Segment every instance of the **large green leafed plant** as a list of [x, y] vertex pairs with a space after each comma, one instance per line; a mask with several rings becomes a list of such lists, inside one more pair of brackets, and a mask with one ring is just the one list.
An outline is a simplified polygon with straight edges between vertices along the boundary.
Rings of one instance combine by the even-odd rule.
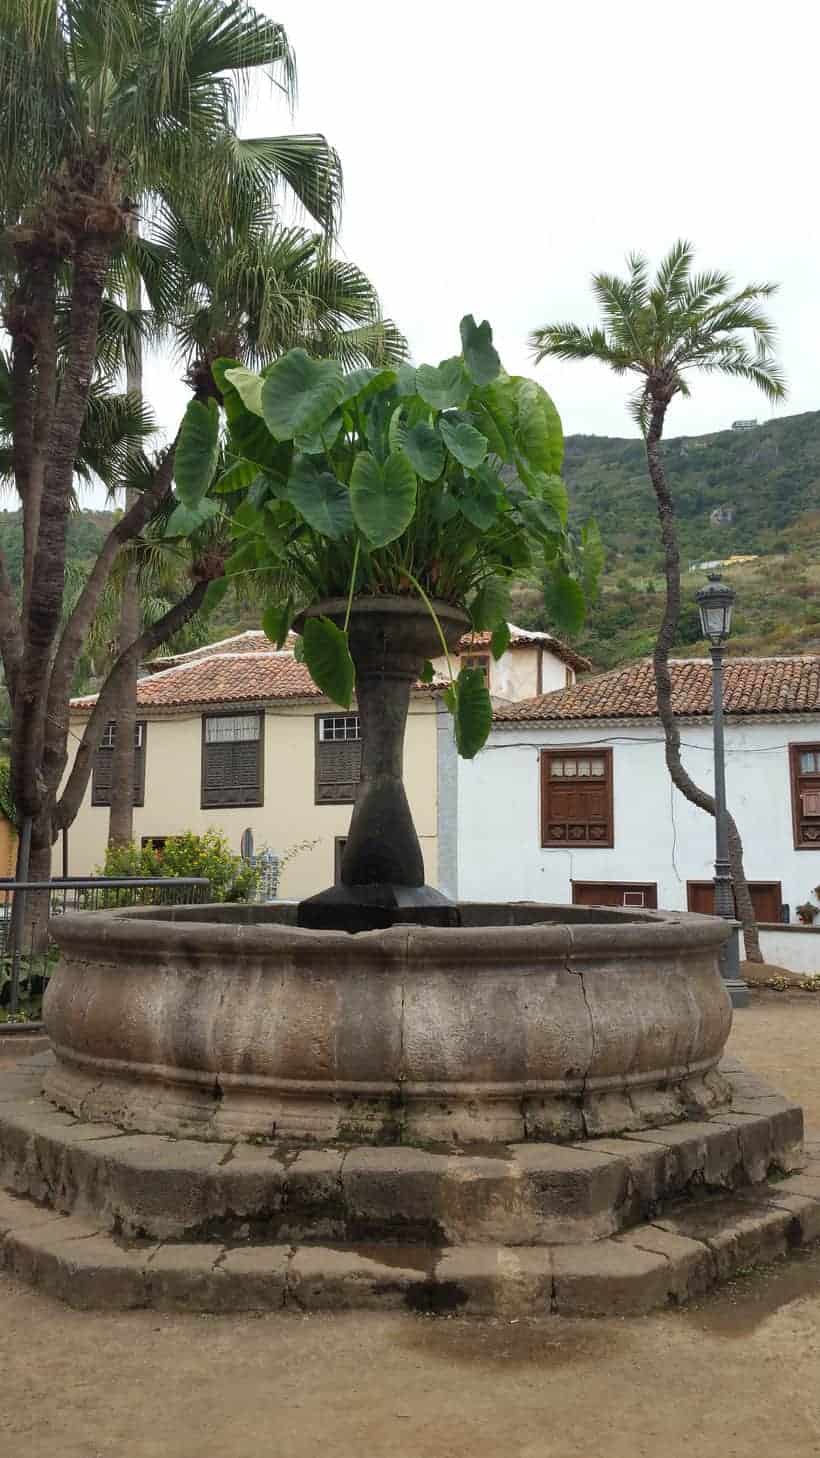
[[[214, 365], [214, 377], [223, 401], [223, 471], [214, 475], [220, 420], [216, 401], [189, 406], [177, 450], [178, 493], [189, 531], [193, 515], [212, 516], [216, 500], [230, 517], [235, 549], [226, 566], [227, 575], [259, 573], [269, 600], [263, 627], [280, 646], [300, 609], [328, 598], [347, 598], [348, 610], [355, 595], [415, 595], [423, 600], [436, 620], [436, 600], [465, 609], [475, 630], [490, 630], [494, 655], [500, 656], [507, 646], [511, 581], [534, 570], [545, 576], [552, 622], [572, 632], [580, 626], [601, 567], [602, 545], [593, 523], [577, 539], [568, 527], [568, 497], [560, 475], [564, 443], [559, 416], [547, 393], [532, 380], [505, 374], [493, 345], [490, 325], [467, 316], [461, 323], [462, 353], [436, 365], [344, 371], [339, 363], [294, 349], [258, 375], [225, 358]], [[327, 618], [309, 619], [303, 638], [303, 658], [317, 686], [345, 708], [350, 705], [355, 679], [345, 630]], [[459, 752], [471, 758], [485, 741], [492, 721], [488, 690], [479, 669], [453, 670], [445, 699], [454, 716]]]

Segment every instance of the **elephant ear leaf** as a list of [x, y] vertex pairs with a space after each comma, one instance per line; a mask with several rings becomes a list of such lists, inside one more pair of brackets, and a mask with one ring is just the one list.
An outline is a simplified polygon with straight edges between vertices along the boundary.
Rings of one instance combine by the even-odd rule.
[[310, 435], [324, 424], [342, 401], [345, 391], [344, 380], [339, 362], [329, 359], [314, 359], [302, 349], [296, 347], [277, 360], [267, 373], [261, 392], [262, 412], [268, 429], [278, 441], [290, 440], [299, 435]]
[[484, 320], [479, 326], [471, 314], [462, 319], [460, 329], [464, 359], [467, 371], [473, 382], [480, 386], [486, 386], [497, 378], [501, 370], [501, 362], [499, 356], [492, 343], [492, 330], [488, 321]]
[[332, 540], [338, 540], [352, 530], [353, 520], [351, 511], [350, 492], [331, 472], [318, 470], [310, 457], [305, 456], [296, 458], [285, 498], [292, 504], [312, 529]]
[[586, 612], [586, 600], [581, 584], [561, 567], [556, 566], [546, 580], [544, 598], [551, 623], [571, 634], [577, 633], [583, 625]]
[[466, 759], [472, 759], [485, 744], [492, 725], [492, 705], [484, 673], [480, 668], [464, 668], [444, 696], [448, 707], [453, 714], [456, 742], [459, 755]]
[[287, 639], [293, 615], [293, 601], [289, 598], [284, 604], [272, 604], [264, 612], [262, 618], [262, 627], [266, 635], [274, 644], [277, 650], [282, 648]]
[[508, 619], [512, 610], [510, 585], [504, 578], [492, 577], [486, 580], [478, 590], [469, 607], [473, 628], [479, 631], [492, 630]]
[[382, 547], [400, 537], [413, 519], [416, 507], [417, 481], [409, 459], [402, 449], [389, 454], [384, 466], [380, 464], [370, 452], [363, 451], [358, 454], [351, 473], [350, 500], [356, 524], [373, 547]]
[[354, 666], [349, 650], [346, 634], [327, 617], [307, 618], [302, 637], [304, 662], [316, 686], [335, 703], [346, 709], [350, 708], [354, 683]]
[[174, 471], [177, 494], [181, 502], [188, 508], [195, 508], [206, 494], [214, 478], [219, 456], [219, 412], [215, 401], [211, 400], [206, 404], [198, 400], [192, 400], [186, 409], [176, 446], [174, 461]]
[[509, 624], [504, 620], [493, 629], [491, 639], [491, 652], [494, 660], [498, 661], [508, 649], [511, 636]]

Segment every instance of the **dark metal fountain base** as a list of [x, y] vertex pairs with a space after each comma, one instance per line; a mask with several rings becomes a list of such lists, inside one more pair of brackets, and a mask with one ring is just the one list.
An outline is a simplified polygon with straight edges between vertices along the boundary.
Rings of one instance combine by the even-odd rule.
[[428, 885], [415, 886], [378, 884], [350, 886], [339, 884], [299, 903], [297, 914], [297, 925], [311, 929], [356, 933], [386, 929], [395, 925], [410, 924], [419, 926], [456, 927], [462, 925], [459, 908], [441, 893]]

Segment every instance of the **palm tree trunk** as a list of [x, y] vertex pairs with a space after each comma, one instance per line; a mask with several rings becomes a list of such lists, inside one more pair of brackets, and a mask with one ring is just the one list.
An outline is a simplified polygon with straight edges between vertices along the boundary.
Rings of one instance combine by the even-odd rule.
[[[665, 560], [666, 597], [664, 614], [657, 634], [653, 663], [659, 717], [664, 731], [666, 762], [673, 784], [691, 802], [709, 814], [716, 815], [714, 798], [695, 784], [681, 762], [679, 731], [672, 707], [672, 688], [669, 659], [678, 625], [680, 612], [680, 559], [674, 520], [674, 508], [667, 482], [660, 452], [667, 402], [654, 400], [646, 440], [648, 469], [655, 494]], [[738, 916], [742, 923], [747, 959], [762, 963], [756, 920], [744, 871], [742, 841], [733, 817], [728, 814], [730, 862]]]
[[[137, 712], [138, 659], [129, 659], [119, 687], [115, 717], [117, 727], [114, 742], [109, 820], [108, 845], [113, 847], [130, 843], [133, 839], [133, 824], [135, 773], [135, 744]], [[121, 599], [117, 653], [118, 657], [137, 639], [141, 627], [138, 576], [136, 566], [130, 566], [125, 576]], [[143, 360], [141, 339], [134, 339], [134, 351], [126, 365], [126, 386], [128, 393], [143, 397]], [[127, 306], [129, 310], [139, 310], [142, 302], [140, 279], [136, 277], [129, 277], [127, 288]], [[138, 225], [135, 214], [130, 214], [129, 231], [136, 232]], [[133, 504], [134, 493], [127, 493], [126, 509]]]

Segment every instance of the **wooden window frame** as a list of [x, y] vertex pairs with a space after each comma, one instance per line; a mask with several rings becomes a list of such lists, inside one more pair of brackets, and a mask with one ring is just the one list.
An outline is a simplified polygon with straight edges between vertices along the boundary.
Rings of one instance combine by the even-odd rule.
[[[147, 720], [137, 720], [135, 724], [136, 736], [134, 749], [135, 755], [134, 808], [143, 808], [145, 803], [146, 766], [147, 754]], [[91, 787], [91, 808], [110, 809], [110, 786], [107, 792], [107, 798], [101, 798], [102, 793], [98, 781], [98, 764], [100, 754], [114, 754], [114, 735], [111, 731], [116, 729], [116, 721], [109, 721], [105, 728], [101, 742], [92, 760]]]
[[[201, 786], [200, 809], [210, 811], [219, 811], [224, 809], [258, 807], [264, 805], [265, 761], [265, 711], [234, 711], [229, 712], [203, 713], [201, 717]], [[222, 719], [250, 718], [255, 717], [259, 723], [259, 736], [257, 742], [259, 746], [257, 798], [226, 801], [216, 804], [206, 801], [206, 751], [208, 747], [206, 739], [206, 725], [209, 720]]]
[[485, 682], [489, 687], [490, 677], [491, 654], [488, 652], [475, 652], [469, 651], [460, 655], [459, 662], [459, 668], [479, 668], [485, 673]]
[[[542, 849], [588, 850], [613, 849], [615, 844], [614, 809], [614, 774], [613, 751], [611, 747], [572, 745], [565, 748], [543, 748], [540, 752], [540, 840]], [[548, 768], [552, 758], [570, 758], [593, 757], [602, 758], [606, 761], [607, 811], [608, 834], [605, 839], [593, 841], [561, 841], [548, 839], [547, 830], [549, 819], [549, 778]], [[614, 884], [609, 881], [601, 884]]]
[[[361, 722], [358, 712], [341, 712], [337, 713], [323, 712], [315, 716], [314, 771], [314, 803], [318, 806], [328, 806], [351, 805], [355, 803], [360, 774], [354, 783], [354, 793], [350, 795], [331, 797], [320, 795], [320, 787], [322, 783], [320, 776], [320, 758], [322, 746], [326, 743], [330, 744], [335, 743], [361, 744]], [[359, 738], [333, 741], [322, 739], [321, 726], [323, 720], [336, 718], [356, 718], [359, 722]]]
[[621, 903], [622, 909], [657, 910], [657, 882], [625, 882], [614, 880], [593, 881], [579, 878], [571, 880], [573, 905], [584, 905], [588, 903], [575, 901], [576, 887], [618, 887], [628, 893], [640, 893], [650, 897], [650, 901], [645, 900], [641, 903]]
[[[807, 852], [820, 851], [820, 840], [811, 844], [800, 839], [800, 823], [798, 782], [801, 777], [799, 767], [799, 754], [809, 752], [820, 754], [820, 741], [802, 742], [791, 742], [788, 747], [789, 753], [789, 774], [792, 815], [793, 843], [795, 850]], [[820, 790], [820, 773], [818, 773], [818, 787]], [[817, 827], [820, 828], [820, 820]]]

